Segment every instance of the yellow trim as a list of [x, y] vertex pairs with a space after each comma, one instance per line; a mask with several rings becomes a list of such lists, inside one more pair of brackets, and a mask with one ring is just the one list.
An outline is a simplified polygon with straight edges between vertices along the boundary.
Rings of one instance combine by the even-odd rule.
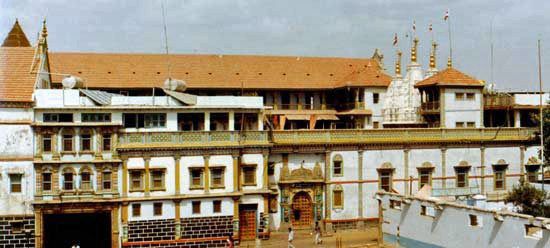
[[[180, 175], [180, 166], [181, 158], [180, 156], [176, 156], [174, 157], [175, 165], [175, 185], [176, 195], [178, 195], [181, 193], [180, 186], [181, 188]], [[178, 204], [179, 206], [179, 203]]]
[[237, 192], [240, 190], [239, 173], [239, 157], [237, 154], [235, 157], [235, 155], [231, 158], [233, 158], [233, 183], [234, 187], [233, 192]]
[[269, 153], [264, 153], [263, 160], [263, 180], [263, 189], [268, 189], [268, 165]]
[[150, 191], [150, 159], [149, 157], [145, 157], [144, 160], [145, 170], [144, 183], [145, 195], [148, 195]]
[[203, 156], [204, 162], [204, 168], [203, 175], [204, 183], [205, 193], [208, 193], [209, 192], [210, 184], [210, 179], [209, 162], [210, 156]]

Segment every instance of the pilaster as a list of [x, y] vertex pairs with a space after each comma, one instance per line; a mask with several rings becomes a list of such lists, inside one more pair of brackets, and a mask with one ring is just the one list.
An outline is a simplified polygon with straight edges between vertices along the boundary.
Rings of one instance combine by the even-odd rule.
[[59, 160], [60, 158], [60, 145], [59, 136], [58, 134], [59, 130], [54, 130], [54, 132], [52, 135], [52, 159], [55, 160]]
[[94, 132], [95, 148], [94, 156], [96, 160], [98, 160], [102, 159], [102, 152], [103, 148], [102, 143], [102, 135], [100, 131], [98, 130]]
[[239, 158], [240, 156], [237, 152], [236, 154], [232, 154], [233, 168], [233, 192], [237, 192], [240, 191], [241, 185], [239, 181], [240, 176], [239, 174], [240, 170], [239, 165]]
[[263, 154], [263, 169], [262, 173], [263, 177], [262, 176], [263, 184], [263, 188], [264, 190], [268, 190], [269, 183], [268, 174], [268, 165], [269, 153], [268, 151], [264, 151]]
[[210, 187], [210, 178], [209, 161], [210, 157], [209, 155], [205, 155], [203, 156], [204, 162], [204, 189], [205, 193], [209, 193]]
[[332, 223], [330, 222], [331, 218], [331, 188], [329, 182], [330, 184], [331, 178], [331, 151], [327, 149], [325, 152], [325, 206], [325, 232], [332, 232]]
[[445, 147], [441, 147], [441, 167], [442, 173], [441, 171], [442, 183], [442, 188], [445, 189], [446, 187], [446, 154], [447, 148]]
[[403, 152], [404, 154], [404, 179], [405, 187], [404, 187], [406, 194], [411, 195], [412, 193], [411, 182], [412, 178], [410, 178], [409, 173], [409, 157], [410, 149], [407, 147], [408, 148], [404, 148]]
[[118, 147], [118, 135], [117, 130], [115, 130], [112, 135], [111, 140], [111, 152], [113, 160], [118, 158], [118, 152], [116, 148]]
[[145, 169], [144, 176], [144, 194], [145, 196], [149, 196], [150, 192], [150, 159], [152, 159], [148, 156], [144, 156], [144, 165]]
[[34, 159], [39, 160], [43, 159], [42, 158], [42, 153], [43, 141], [42, 134], [39, 132], [35, 132], [36, 134], [36, 152], [34, 156]]
[[480, 174], [481, 182], [480, 186], [481, 188], [480, 190], [481, 194], [485, 194], [485, 167], [486, 169], [485, 162], [485, 148], [486, 147], [482, 146], [480, 148]]
[[119, 246], [119, 208], [116, 204], [111, 211], [111, 224], [112, 230], [111, 247], [114, 248], [118, 248]]
[[175, 174], [175, 187], [176, 195], [180, 195], [181, 193], [180, 186], [181, 188], [180, 173], [180, 168], [181, 156], [179, 155], [174, 155], [174, 162]]
[[124, 156], [122, 158], [122, 197], [127, 197], [128, 191], [128, 157]]
[[233, 197], [233, 207], [234, 205], [233, 212], [233, 236], [234, 240], [238, 240], [239, 238], [239, 197]]
[[520, 180], [526, 181], [525, 174], [525, 153], [526, 147], [522, 145], [521, 147], [520, 145], [520, 164], [519, 162], [520, 168]]
[[174, 200], [175, 208], [175, 231], [174, 236], [176, 240], [181, 238], [181, 212], [180, 205], [181, 201], [179, 200]]
[[358, 218], [361, 219], [358, 223], [358, 228], [361, 229], [364, 227], [363, 216], [363, 182], [362, 184], [363, 178], [363, 159], [364, 151], [359, 149], [358, 154], [358, 181], [359, 179], [358, 188]]
[[128, 202], [124, 202], [122, 203], [121, 212], [121, 219], [123, 233], [122, 231], [122, 242], [127, 242], [128, 240]]
[[35, 237], [35, 247], [37, 248], [41, 248], [43, 247], [42, 243], [43, 239], [42, 232], [43, 234], [43, 223], [42, 216], [43, 218], [42, 210], [39, 208], [35, 208], [34, 214], [35, 228], [34, 239]]

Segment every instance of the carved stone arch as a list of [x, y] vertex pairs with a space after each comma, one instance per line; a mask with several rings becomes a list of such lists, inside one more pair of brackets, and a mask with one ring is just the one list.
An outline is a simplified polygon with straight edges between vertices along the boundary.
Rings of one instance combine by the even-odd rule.
[[379, 167], [382, 169], [394, 169], [393, 164], [392, 166], [391, 162], [385, 162]]
[[432, 163], [428, 161], [426, 161], [422, 163], [420, 167], [421, 168], [432, 168], [434, 167]]
[[456, 167], [471, 167], [471, 166], [468, 161], [463, 160], [461, 161], [460, 161]]
[[53, 167], [49, 165], [45, 165], [41, 167], [40, 172], [43, 173], [48, 172], [53, 173], [54, 171]]
[[66, 166], [62, 168], [61, 173], [62, 174], [70, 173], [75, 174], [77, 174], [75, 168], [72, 166]]
[[332, 161], [335, 162], [335, 161], [338, 162], [343, 162], [343, 158], [341, 154], [335, 154], [333, 157]]
[[85, 165], [81, 167], [79, 171], [79, 175], [80, 174], [87, 172], [91, 174], [92, 176], [94, 171], [89, 165]]

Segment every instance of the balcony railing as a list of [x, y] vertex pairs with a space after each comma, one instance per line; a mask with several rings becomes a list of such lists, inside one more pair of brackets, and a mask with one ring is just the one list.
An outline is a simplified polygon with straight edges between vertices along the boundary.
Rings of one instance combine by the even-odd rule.
[[433, 101], [429, 102], [425, 102], [421, 103], [421, 113], [439, 113], [440, 109], [440, 105], [439, 101]]
[[124, 133], [119, 136], [119, 143], [118, 148], [132, 148], [155, 147], [197, 147], [220, 146], [248, 146], [253, 145], [257, 146], [269, 144], [268, 137], [268, 132], [262, 131], [191, 131], [189, 132], [140, 132]]
[[494, 108], [508, 108], [513, 106], [514, 104], [514, 100], [513, 96], [505, 95], [485, 95], [484, 98], [484, 107], [489, 109]]

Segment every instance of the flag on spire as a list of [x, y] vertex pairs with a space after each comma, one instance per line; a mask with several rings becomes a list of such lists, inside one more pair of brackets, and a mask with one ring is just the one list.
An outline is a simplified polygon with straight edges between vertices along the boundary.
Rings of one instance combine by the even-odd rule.
[[413, 22], [413, 26], [412, 27], [413, 31], [416, 31], [416, 24], [414, 19]]
[[433, 30], [432, 24], [430, 21], [429, 27], [429, 31], [432, 32]]
[[443, 21], [447, 21], [449, 17], [449, 9], [447, 9], [445, 13], [445, 15], [443, 19], [445, 20]]
[[393, 46], [396, 46], [398, 43], [398, 37], [396, 32], [393, 39]]

